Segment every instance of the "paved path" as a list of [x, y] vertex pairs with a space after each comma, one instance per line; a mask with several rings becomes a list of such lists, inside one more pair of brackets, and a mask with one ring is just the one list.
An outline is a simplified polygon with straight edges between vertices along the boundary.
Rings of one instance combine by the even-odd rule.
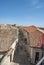
[[[24, 64], [20, 63], [22, 64], [11, 62], [11, 65], [26, 65], [28, 64]], [[29, 63], [29, 65], [30, 65], [30, 64]]]
[[[28, 58], [26, 54], [20, 54], [22, 55], [18, 54], [15, 54], [14, 61], [14, 63], [17, 63], [20, 65], [29, 65], [30, 64], [28, 60]], [[15, 65], [16, 64], [14, 64], [14, 65]]]
[[11, 62], [11, 65], [20, 65], [17, 63]]
[[27, 56], [27, 53], [23, 50], [19, 50], [19, 48], [18, 46], [14, 55], [14, 62], [11, 63], [11, 65], [30, 65], [29, 58], [31, 57]]

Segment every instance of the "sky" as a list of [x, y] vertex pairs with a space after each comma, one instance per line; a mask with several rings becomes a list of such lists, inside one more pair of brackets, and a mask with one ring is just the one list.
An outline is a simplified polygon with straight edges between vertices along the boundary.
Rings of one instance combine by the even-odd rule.
[[33, 25], [41, 27], [44, 27], [44, 0], [0, 0], [0, 24], [14, 24], [26, 26]]

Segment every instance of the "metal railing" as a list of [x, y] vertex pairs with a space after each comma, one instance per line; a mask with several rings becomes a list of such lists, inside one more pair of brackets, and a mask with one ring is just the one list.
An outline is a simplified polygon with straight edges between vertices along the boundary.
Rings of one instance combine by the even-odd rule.
[[[44, 60], [44, 56], [43, 58], [35, 65], [40, 65]], [[44, 65], [44, 64], [43, 63], [43, 65]]]

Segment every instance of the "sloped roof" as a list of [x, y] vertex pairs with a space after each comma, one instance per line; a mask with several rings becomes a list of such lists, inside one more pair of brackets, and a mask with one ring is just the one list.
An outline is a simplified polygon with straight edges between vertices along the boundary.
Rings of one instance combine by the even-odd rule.
[[44, 30], [37, 28], [37, 30], [44, 34]]
[[16, 40], [17, 36], [17, 28], [16, 27], [14, 28], [12, 27], [4, 28], [4, 25], [3, 28], [0, 28], [0, 52], [7, 51], [15, 40]]
[[29, 26], [23, 28], [28, 32], [32, 32], [36, 30], [36, 27], [32, 25], [33, 26]]
[[28, 32], [33, 32], [37, 30], [41, 32], [42, 33], [44, 33], [44, 30], [41, 29], [33, 25], [32, 26], [24, 27], [24, 29]]
[[[44, 34], [44, 30], [41, 29], [35, 26], [27, 26], [29, 27], [25, 27], [24, 30], [28, 31], [30, 35], [30, 45], [33, 47], [40, 47], [40, 43], [39, 45], [41, 39], [41, 35]], [[39, 34], [39, 32], [40, 32], [40, 33]]]

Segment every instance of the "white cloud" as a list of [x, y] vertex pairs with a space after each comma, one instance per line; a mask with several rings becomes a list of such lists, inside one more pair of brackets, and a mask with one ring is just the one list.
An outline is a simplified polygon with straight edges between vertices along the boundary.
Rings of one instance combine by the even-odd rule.
[[37, 8], [43, 8], [43, 6], [42, 5], [38, 5], [38, 6], [35, 7]]
[[39, 1], [41, 0], [31, 0], [31, 7], [36, 8], [42, 8], [44, 3], [42, 2]]
[[37, 5], [39, 2], [39, 0], [31, 0], [32, 4], [33, 5]]

